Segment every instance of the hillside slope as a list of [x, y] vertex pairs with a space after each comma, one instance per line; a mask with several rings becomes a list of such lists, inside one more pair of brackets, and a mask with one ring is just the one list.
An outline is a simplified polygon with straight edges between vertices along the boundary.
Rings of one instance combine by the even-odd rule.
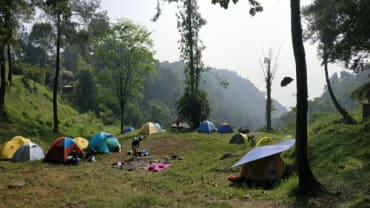
[[328, 114], [319, 117], [310, 125], [309, 148], [309, 156], [311, 165], [314, 173], [320, 182], [324, 184], [328, 190], [338, 195], [338, 199], [344, 207], [369, 207], [370, 203], [370, 183], [368, 179], [370, 176], [370, 125], [370, 121], [364, 122], [357, 125], [348, 125], [337, 122], [340, 115], [334, 114]]
[[119, 131], [115, 127], [104, 127], [103, 123], [92, 114], [81, 114], [62, 100], [59, 99], [58, 110], [60, 126], [60, 130], [59, 134], [52, 133], [53, 124], [52, 95], [50, 91], [43, 86], [34, 83], [30, 81], [24, 81], [22, 77], [16, 76], [13, 81], [11, 87], [8, 87], [5, 100], [6, 106], [7, 118], [0, 118], [0, 144], [14, 136], [19, 135], [30, 138], [36, 142], [43, 143], [49, 143], [60, 136], [69, 136], [73, 137], [80, 136], [89, 137], [97, 130], [105, 130]]

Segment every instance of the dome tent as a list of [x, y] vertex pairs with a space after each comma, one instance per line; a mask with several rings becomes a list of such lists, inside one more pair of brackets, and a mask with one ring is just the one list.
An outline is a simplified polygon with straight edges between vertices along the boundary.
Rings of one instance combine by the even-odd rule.
[[223, 123], [218, 127], [217, 131], [220, 133], [231, 133], [233, 132], [233, 128], [231, 127], [229, 123]]
[[94, 149], [98, 152], [100, 153], [117, 152], [121, 149], [121, 146], [117, 138], [112, 135], [112, 134], [104, 132], [100, 132], [95, 134], [91, 137], [87, 149], [91, 150]]
[[68, 137], [60, 137], [54, 141], [47, 153], [45, 157], [45, 161], [52, 162], [67, 163], [68, 161], [67, 157], [71, 155], [72, 155], [73, 151], [76, 151], [79, 158], [83, 158], [84, 157], [84, 153], [83, 152], [80, 148], [74, 141], [72, 138]]
[[31, 142], [32, 143], [25, 144], [20, 147], [15, 153], [12, 158], [12, 162], [33, 161], [34, 160], [42, 160], [45, 158], [45, 154], [43, 150], [40, 146], [36, 144]]
[[8, 160], [12, 159], [12, 158], [15, 153], [22, 145], [26, 144], [31, 143], [31, 140], [23, 137], [21, 136], [16, 136], [4, 143], [0, 146], [0, 159], [4, 160]]
[[206, 120], [202, 122], [201, 123], [198, 129], [199, 134], [200, 133], [209, 133], [214, 132], [218, 129], [216, 129], [214, 124], [213, 123], [213, 122]]
[[160, 127], [160, 125], [158, 129], [158, 125], [160, 124], [156, 124], [152, 122], [148, 122], [144, 124], [143, 124], [139, 130], [138, 134], [145, 135], [149, 135], [161, 132]]

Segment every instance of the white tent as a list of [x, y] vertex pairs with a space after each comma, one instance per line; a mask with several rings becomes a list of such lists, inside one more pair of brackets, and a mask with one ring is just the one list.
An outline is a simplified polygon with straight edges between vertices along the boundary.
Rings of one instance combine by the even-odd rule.
[[231, 167], [234, 167], [238, 166], [257, 160], [276, 154], [280, 153], [289, 149], [295, 144], [295, 139], [294, 139], [286, 141], [277, 144], [261, 146], [256, 147], [247, 153], [236, 163]]
[[13, 163], [14, 162], [17, 162], [33, 160], [40, 160], [44, 159], [45, 155], [44, 152], [40, 146], [34, 143], [30, 143], [28, 144], [22, 145], [15, 153], [12, 158]]

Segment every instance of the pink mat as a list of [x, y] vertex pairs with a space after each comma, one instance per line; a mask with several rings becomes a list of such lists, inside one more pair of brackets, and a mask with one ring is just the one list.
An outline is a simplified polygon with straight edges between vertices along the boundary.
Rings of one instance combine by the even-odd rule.
[[172, 166], [172, 164], [160, 163], [154, 163], [145, 167], [143, 168], [148, 171], [157, 172]]

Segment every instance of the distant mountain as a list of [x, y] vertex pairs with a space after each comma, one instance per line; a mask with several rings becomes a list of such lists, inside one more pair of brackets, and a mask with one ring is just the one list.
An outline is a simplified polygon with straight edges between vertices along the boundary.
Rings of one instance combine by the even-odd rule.
[[[208, 118], [217, 124], [223, 122], [228, 122], [235, 127], [248, 125], [252, 130], [263, 127], [265, 123], [265, 98], [264, 93], [258, 90], [251, 81], [240, 76], [235, 72], [229, 70], [213, 68], [202, 74], [201, 87], [204, 90], [208, 93], [211, 109], [211, 118]], [[182, 62], [176, 62], [172, 63], [166, 62], [161, 62], [159, 68], [170, 69], [178, 74], [179, 80], [181, 80], [181, 86], [183, 86], [184, 75], [183, 72], [184, 66]], [[287, 109], [274, 100], [273, 105], [274, 110], [273, 117], [278, 117], [287, 112]], [[226, 89], [219, 83], [223, 80], [229, 83]], [[180, 93], [177, 97], [181, 96]]]

